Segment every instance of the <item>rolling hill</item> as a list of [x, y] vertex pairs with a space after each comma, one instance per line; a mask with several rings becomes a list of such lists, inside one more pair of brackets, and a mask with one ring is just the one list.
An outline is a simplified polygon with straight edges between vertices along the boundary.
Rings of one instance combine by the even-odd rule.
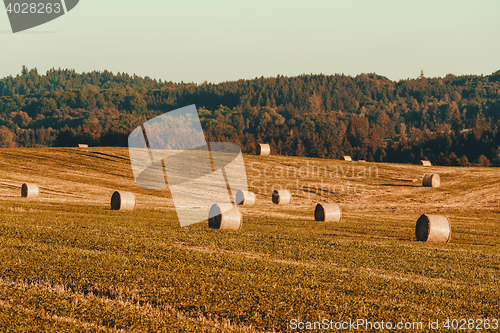
[[[294, 331], [294, 324], [329, 320], [331, 325], [360, 319], [373, 322], [422, 324], [425, 329], [430, 321], [439, 320], [442, 329], [447, 320], [474, 319], [477, 326], [499, 322], [498, 301], [500, 294], [500, 194], [498, 187], [500, 172], [497, 168], [428, 167], [385, 163], [367, 163], [300, 157], [244, 155], [250, 189], [258, 194], [255, 206], [241, 206], [244, 222], [241, 231], [210, 230], [206, 221], [180, 229], [169, 191], [144, 190], [135, 185], [126, 148], [97, 147], [93, 148], [30, 148], [0, 149], [0, 331], [145, 332], [263, 332]], [[414, 235], [416, 219], [423, 213], [446, 215], [451, 220], [452, 234], [450, 244], [417, 243]], [[343, 209], [342, 222], [314, 222], [315, 203], [337, 201]], [[133, 211], [111, 211], [109, 201], [114, 190], [124, 190], [136, 193], [138, 207]], [[271, 189], [286, 185], [292, 190], [292, 205], [280, 206], [271, 203]], [[20, 189], [23, 182], [34, 182], [40, 186], [40, 197], [35, 199], [20, 198]], [[425, 172], [440, 173], [442, 186], [438, 188], [425, 188], [420, 185]]]

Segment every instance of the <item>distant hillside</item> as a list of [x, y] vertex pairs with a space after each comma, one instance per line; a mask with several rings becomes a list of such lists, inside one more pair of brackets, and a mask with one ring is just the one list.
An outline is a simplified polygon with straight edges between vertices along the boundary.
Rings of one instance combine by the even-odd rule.
[[500, 70], [488, 76], [460, 76], [448, 75], [443, 78], [418, 78], [395, 82], [375, 74], [362, 74], [355, 77], [340, 75], [303, 75], [296, 77], [259, 78], [214, 84], [172, 83], [118, 73], [105, 72], [77, 73], [73, 70], [51, 70], [41, 76], [36, 69], [23, 68], [19, 76], [0, 79], [0, 147], [71, 146], [83, 141], [92, 145], [126, 146], [129, 131], [146, 120], [164, 112], [191, 104], [196, 104], [210, 140], [237, 142], [245, 152], [253, 152], [257, 142], [271, 142], [275, 154], [335, 158], [346, 155], [371, 161], [412, 162], [427, 158], [439, 165], [500, 165]]

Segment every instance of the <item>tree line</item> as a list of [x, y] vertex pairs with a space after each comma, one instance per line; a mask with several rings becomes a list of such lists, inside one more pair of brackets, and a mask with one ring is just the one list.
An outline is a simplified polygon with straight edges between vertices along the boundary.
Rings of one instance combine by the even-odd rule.
[[196, 104], [208, 140], [238, 143], [244, 152], [253, 153], [258, 143], [270, 143], [275, 154], [329, 158], [339, 158], [344, 155], [350, 155], [355, 159], [386, 162], [415, 163], [425, 158], [438, 165], [500, 165], [500, 70], [487, 76], [456, 76], [450, 74], [443, 78], [420, 78], [393, 81], [373, 73], [354, 76], [338, 75], [302, 75], [294, 77], [281, 76], [219, 83], [175, 83], [120, 73], [103, 72], [77, 73], [73, 70], [50, 69], [45, 75], [40, 75], [37, 70], [23, 66], [20, 75], [0, 79], [0, 147], [74, 146], [78, 143], [109, 146], [127, 146], [127, 137], [132, 129], [157, 115], [191, 104]]

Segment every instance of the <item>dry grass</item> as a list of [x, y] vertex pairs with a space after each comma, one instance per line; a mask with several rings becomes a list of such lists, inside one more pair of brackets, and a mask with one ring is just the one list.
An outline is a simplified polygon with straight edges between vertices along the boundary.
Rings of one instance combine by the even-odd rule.
[[[87, 149], [0, 149], [0, 156], [0, 271], [0, 330], [29, 331], [147, 332], [218, 332], [289, 331], [289, 319], [311, 321], [327, 318], [334, 320], [369, 318], [376, 320], [428, 320], [452, 318], [493, 318], [498, 315], [500, 268], [499, 234], [500, 226], [500, 170], [493, 168], [464, 168], [367, 163], [275, 156], [245, 156], [250, 190], [258, 193], [255, 206], [241, 206], [244, 222], [242, 230], [237, 232], [211, 231], [205, 222], [180, 229], [169, 191], [144, 190], [135, 185], [126, 148], [91, 148]], [[414, 231], [416, 221], [422, 213], [448, 215], [452, 226], [452, 238], [449, 244], [416, 243]], [[337, 201], [344, 211], [341, 223], [314, 222], [315, 203]], [[115, 190], [135, 192], [138, 208], [131, 212], [110, 211], [110, 197]], [[272, 186], [287, 185], [293, 196], [291, 205], [279, 206], [271, 203]], [[21, 199], [20, 194], [23, 182], [35, 182], [40, 188], [39, 199]], [[423, 173], [436, 172], [441, 176], [441, 188], [425, 188], [420, 185]], [[322, 170], [321, 174], [304, 171], [307, 166]]]

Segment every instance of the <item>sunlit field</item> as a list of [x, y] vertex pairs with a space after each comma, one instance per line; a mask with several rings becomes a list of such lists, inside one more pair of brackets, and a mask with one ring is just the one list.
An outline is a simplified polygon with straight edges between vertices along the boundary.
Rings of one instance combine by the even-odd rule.
[[[258, 193], [256, 205], [240, 207], [244, 224], [240, 231], [211, 230], [206, 221], [180, 229], [170, 192], [141, 189], [135, 184], [126, 148], [0, 149], [0, 332], [262, 332], [299, 331], [298, 325], [330, 324], [354, 321], [421, 323], [425, 329], [438, 319], [441, 330], [447, 320], [473, 319], [478, 328], [499, 320], [500, 272], [500, 170], [496, 168], [427, 167], [411, 165], [354, 162], [277, 156], [244, 156], [250, 190]], [[415, 223], [422, 213], [445, 215], [451, 220], [452, 236], [448, 244], [421, 243], [415, 240]], [[314, 205], [322, 202], [339, 202], [343, 212], [342, 222], [315, 222]], [[110, 198], [115, 189], [135, 192], [138, 207], [133, 211], [111, 211]], [[276, 205], [271, 203], [271, 191], [286, 186], [293, 194], [291, 205]], [[25, 182], [38, 183], [41, 195], [36, 199], [21, 198], [21, 185]], [[441, 175], [441, 188], [423, 188], [420, 180], [426, 171]]]

